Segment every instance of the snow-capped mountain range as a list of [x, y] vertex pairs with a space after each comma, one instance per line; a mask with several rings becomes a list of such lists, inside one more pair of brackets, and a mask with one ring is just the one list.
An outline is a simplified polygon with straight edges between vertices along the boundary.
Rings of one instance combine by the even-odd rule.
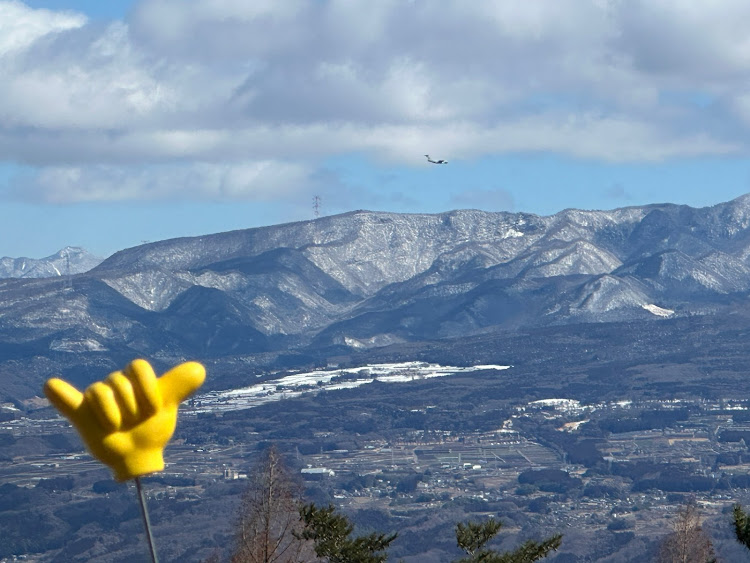
[[[88, 272], [55, 278], [0, 280], [0, 328], [6, 359], [31, 353], [38, 359], [73, 352], [88, 362], [112, 365], [136, 354], [159, 358], [249, 356], [309, 349], [361, 350], [393, 344], [537, 327], [609, 321], [662, 321], [686, 316], [719, 314], [732, 304], [745, 303], [750, 292], [750, 199], [749, 195], [708, 208], [663, 204], [602, 211], [566, 210], [548, 217], [519, 213], [460, 210], [437, 214], [405, 214], [359, 211], [302, 222], [150, 243], [116, 253]], [[55, 263], [59, 272], [68, 272], [64, 256]]]
[[[307, 222], [154, 243], [115, 254], [92, 273], [131, 302], [149, 311], [163, 312], [187, 300], [191, 293], [213, 290], [233, 299], [236, 313], [252, 319], [252, 327], [264, 335], [305, 333], [326, 328], [328, 333], [359, 338], [423, 336], [416, 327], [429, 323], [432, 336], [447, 336], [497, 325], [520, 325], [615, 319], [627, 316], [658, 317], [696, 313], [709, 303], [750, 289], [750, 195], [712, 208], [701, 209], [672, 205], [656, 205], [604, 211], [567, 210], [549, 217], [464, 210], [432, 215], [355, 212]], [[368, 328], [372, 316], [387, 316], [397, 321]]]
[[67, 246], [51, 256], [41, 259], [0, 257], [0, 278], [41, 278], [67, 276], [86, 272], [99, 264], [103, 259], [93, 255], [82, 248]]

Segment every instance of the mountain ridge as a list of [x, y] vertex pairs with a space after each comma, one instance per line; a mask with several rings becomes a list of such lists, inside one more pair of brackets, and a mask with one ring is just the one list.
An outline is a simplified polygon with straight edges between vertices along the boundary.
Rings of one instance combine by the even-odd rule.
[[744, 304], [750, 294], [750, 199], [750, 195], [703, 209], [673, 204], [655, 204], [602, 211], [568, 209], [547, 217], [524, 213], [457, 210], [436, 214], [405, 214], [359, 211], [300, 222], [155, 242], [117, 252], [87, 272], [61, 278], [0, 280], [0, 328], [6, 342], [33, 349], [38, 357], [53, 358], [73, 370], [76, 365], [113, 365], [129, 355], [171, 359], [199, 356], [217, 361], [236, 356], [269, 368], [282, 356], [303, 360], [434, 339], [454, 340], [481, 334], [590, 323], [652, 323], [680, 317], [729, 314]]
[[57, 252], [45, 258], [37, 259], [22, 257], [18, 258], [4, 257], [0, 258], [0, 278], [33, 278], [58, 277], [87, 272], [103, 261], [103, 259], [92, 254], [80, 247], [67, 246]]

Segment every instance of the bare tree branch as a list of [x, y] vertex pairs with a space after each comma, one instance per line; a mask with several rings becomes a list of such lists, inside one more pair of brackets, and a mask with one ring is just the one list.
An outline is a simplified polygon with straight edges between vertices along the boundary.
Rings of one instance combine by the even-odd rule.
[[231, 563], [301, 563], [317, 560], [310, 544], [296, 536], [302, 529], [299, 513], [302, 502], [302, 487], [292, 476], [285, 464], [281, 455], [275, 446], [271, 446], [261, 457], [250, 474], [248, 487], [243, 494], [236, 526], [236, 546]]
[[665, 537], [662, 542], [659, 554], [659, 563], [710, 563], [716, 561], [712, 543], [702, 527], [700, 514], [695, 499], [691, 498], [678, 512], [673, 525], [673, 531]]

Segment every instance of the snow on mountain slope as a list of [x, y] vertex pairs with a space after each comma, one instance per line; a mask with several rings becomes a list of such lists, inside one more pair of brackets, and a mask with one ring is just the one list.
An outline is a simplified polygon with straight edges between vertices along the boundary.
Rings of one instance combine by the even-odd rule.
[[177, 296], [196, 284], [187, 273], [179, 272], [175, 273], [167, 271], [153, 269], [133, 272], [126, 275], [101, 278], [105, 283], [138, 306], [150, 311], [161, 311], [167, 308]]
[[425, 341], [457, 342], [468, 336], [604, 322], [663, 323], [665, 332], [682, 318], [704, 316], [740, 319], [750, 301], [750, 195], [703, 210], [668, 204], [599, 211], [567, 210], [549, 217], [515, 213], [462, 210], [432, 215], [358, 211], [311, 221], [156, 242], [118, 252], [88, 272], [43, 279], [16, 278], [0, 279], [0, 369], [19, 374], [18, 358], [33, 358], [35, 379], [23, 393], [32, 393], [65, 362], [65, 374], [83, 383], [89, 373], [106, 372], [139, 355], [167, 363], [193, 357], [232, 363], [242, 374], [248, 365], [288, 364], [396, 344], [402, 347]]
[[37, 278], [56, 277], [83, 273], [90, 270], [102, 262], [102, 259], [89, 253], [85, 249], [77, 247], [66, 247], [52, 255], [42, 259], [22, 258], [12, 258], [6, 257], [0, 258], [0, 278]]
[[[698, 209], [668, 204], [599, 211], [567, 210], [549, 217], [518, 213], [463, 210], [431, 215], [359, 211], [303, 222], [158, 242], [120, 251], [90, 271], [52, 284], [19, 279], [0, 281], [0, 328], [22, 341], [39, 341], [58, 350], [102, 350], [125, 344], [186, 355], [199, 348], [206, 353], [254, 353], [294, 345], [298, 347], [340, 345], [367, 347], [430, 338], [451, 338], [491, 330], [511, 330], [525, 326], [634, 319], [658, 320], [703, 311], [718, 311], [728, 296], [750, 293], [750, 198], [745, 197], [710, 208]], [[52, 344], [39, 339], [71, 330], [76, 335], [56, 336]]]
[[570, 303], [571, 314], [601, 315], [623, 309], [641, 309], [650, 302], [650, 296], [641, 283], [632, 278], [622, 278], [609, 275], [603, 275], [588, 282], [581, 287], [575, 299]]

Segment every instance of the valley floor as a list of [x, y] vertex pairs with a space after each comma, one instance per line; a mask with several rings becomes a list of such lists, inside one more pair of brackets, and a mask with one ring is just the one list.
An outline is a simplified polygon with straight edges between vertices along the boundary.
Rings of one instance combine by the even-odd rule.
[[[671, 526], [676, 511], [690, 496], [696, 499], [719, 556], [737, 562], [750, 558], [732, 538], [729, 512], [735, 502], [750, 504], [750, 454], [745, 443], [750, 439], [750, 412], [747, 401], [705, 399], [616, 401], [588, 404], [558, 396], [524, 401], [487, 397], [474, 401], [466, 392], [512, 377], [514, 368], [483, 366], [443, 374], [443, 378], [425, 377], [418, 369], [444, 373], [440, 366], [397, 364], [388, 369], [368, 365], [349, 372], [311, 372], [283, 382], [264, 380], [255, 391], [215, 393], [197, 397], [182, 410], [178, 431], [166, 451], [167, 469], [145, 480], [160, 559], [167, 561], [198, 561], [216, 553], [228, 557], [238, 500], [258, 451], [275, 442], [304, 481], [308, 498], [317, 503], [332, 503], [349, 514], [362, 531], [400, 531], [391, 549], [392, 559], [413, 562], [447, 561], [459, 556], [452, 533], [456, 522], [491, 517], [503, 520], [500, 544], [507, 549], [530, 537], [541, 538], [561, 531], [564, 543], [550, 561], [647, 561]], [[133, 486], [115, 485], [104, 468], [85, 453], [71, 427], [48, 409], [17, 411], [5, 404], [6, 421], [0, 424], [0, 440], [5, 456], [0, 463], [0, 530], [3, 536], [0, 562], [23, 556], [32, 561], [126, 561], [143, 556], [145, 545]], [[247, 404], [248, 397], [265, 397], [256, 405]]]

